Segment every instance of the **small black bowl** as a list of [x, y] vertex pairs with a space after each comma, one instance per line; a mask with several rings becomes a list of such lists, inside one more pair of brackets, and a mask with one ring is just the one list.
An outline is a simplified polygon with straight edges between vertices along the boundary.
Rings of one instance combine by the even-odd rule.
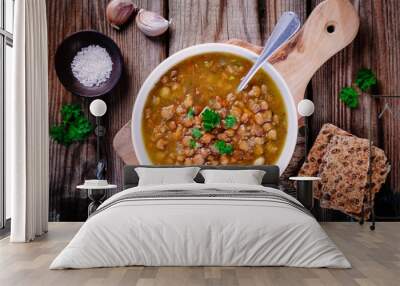
[[[117, 84], [122, 74], [123, 62], [121, 51], [114, 41], [100, 32], [89, 30], [84, 31], [80, 31], [70, 35], [59, 45], [55, 55], [55, 67], [58, 78], [67, 90], [74, 94], [86, 97], [95, 97], [103, 95], [111, 91]], [[99, 86], [87, 87], [81, 84], [74, 76], [71, 69], [71, 64], [76, 54], [83, 48], [90, 45], [98, 45], [106, 49], [110, 56], [113, 63], [112, 71], [109, 79]]]

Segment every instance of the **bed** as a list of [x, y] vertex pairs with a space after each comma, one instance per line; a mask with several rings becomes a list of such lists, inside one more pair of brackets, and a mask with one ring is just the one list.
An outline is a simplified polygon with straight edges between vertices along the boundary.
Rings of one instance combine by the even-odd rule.
[[[222, 167], [200, 166], [201, 169], [212, 169], [237, 170], [256, 169], [265, 171], [261, 185], [205, 183], [200, 173], [195, 178], [196, 183], [144, 186], [138, 186], [139, 178], [134, 166], [126, 166], [124, 170], [124, 190], [107, 199], [84, 224], [72, 240], [50, 265], [50, 269], [108, 267], [136, 265], [153, 266], [276, 266], [350, 268], [350, 263], [327, 235], [312, 215], [295, 199], [279, 189], [279, 168], [275, 166], [226, 166]], [[155, 166], [145, 166], [151, 168]]]

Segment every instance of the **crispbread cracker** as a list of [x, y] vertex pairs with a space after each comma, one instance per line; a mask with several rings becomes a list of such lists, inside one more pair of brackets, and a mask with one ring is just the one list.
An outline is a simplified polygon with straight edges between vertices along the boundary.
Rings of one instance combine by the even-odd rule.
[[[320, 165], [324, 156], [326, 152], [327, 147], [331, 139], [335, 135], [353, 136], [351, 134], [339, 128], [332, 124], [327, 123], [323, 125], [312, 147], [307, 156], [306, 160], [302, 166], [299, 172], [299, 176], [318, 176], [320, 168]], [[314, 197], [318, 199], [322, 196], [317, 187], [314, 191]]]
[[[383, 150], [372, 145], [371, 169], [372, 173], [371, 180], [371, 194], [369, 194], [368, 184], [366, 185], [365, 190], [365, 194], [364, 203], [365, 201], [364, 210], [364, 218], [368, 219], [371, 213], [371, 204], [373, 207], [373, 203], [375, 198], [375, 194], [380, 191], [381, 187], [385, 182], [388, 175], [391, 169], [390, 165], [385, 154]], [[362, 218], [361, 217], [361, 213], [357, 214], [349, 214], [358, 219]]]
[[[371, 161], [372, 175], [371, 179], [372, 185], [371, 193], [369, 196], [368, 181], [364, 189], [360, 190], [359, 192], [364, 194], [364, 219], [368, 219], [371, 214], [371, 205], [374, 205], [369, 203], [374, 201], [376, 192], [379, 192], [382, 186], [385, 182], [388, 175], [391, 169], [390, 165], [385, 154], [383, 150], [372, 145], [372, 154]], [[350, 211], [344, 213], [356, 219], [361, 219], [362, 215], [362, 211], [355, 213]], [[317, 185], [316, 188], [321, 188], [321, 185]]]
[[[309, 153], [305, 162], [299, 172], [299, 176], [321, 176], [327, 163], [324, 159], [328, 149], [331, 148], [331, 142], [335, 135], [340, 136], [361, 139], [331, 124], [324, 124], [321, 129], [316, 139], [314, 144]], [[372, 184], [371, 200], [370, 200], [367, 182], [362, 188], [357, 190], [359, 193], [356, 198], [360, 198], [364, 194], [363, 200], [364, 204], [364, 214], [365, 218], [369, 217], [371, 212], [370, 201], [374, 201], [375, 195], [381, 188], [384, 183], [391, 168], [383, 150], [374, 146], [372, 146], [371, 168], [372, 174], [371, 180]], [[347, 211], [343, 210], [342, 211], [351, 216], [360, 219], [361, 217], [361, 209], [358, 207], [353, 207], [347, 206]], [[336, 209], [342, 209], [342, 207], [332, 205], [339, 202], [342, 204], [342, 200], [338, 200], [328, 203], [326, 197], [321, 204], [322, 207], [328, 207]], [[320, 182], [316, 184], [314, 191], [314, 197], [321, 200], [322, 194], [321, 189], [323, 184]], [[336, 140], [333, 144], [339, 144]], [[337, 190], [332, 190], [331, 192], [337, 192]], [[365, 149], [360, 151], [365, 153]], [[351, 198], [355, 203], [355, 198]], [[340, 171], [340, 173], [344, 173], [344, 171]], [[365, 170], [365, 165], [362, 169]], [[368, 163], [366, 165], [368, 169]], [[335, 195], [340, 197], [341, 195]]]
[[321, 207], [334, 209], [342, 211], [346, 213], [361, 213], [367, 182], [367, 175], [369, 163], [368, 161], [369, 153], [369, 143], [367, 139], [362, 139], [351, 136], [334, 135], [331, 139], [321, 163], [319, 172], [321, 177], [320, 188], [321, 195], [320, 204]]
[[385, 183], [387, 176], [389, 173], [391, 169], [390, 165], [385, 154], [383, 150], [374, 146], [373, 145], [372, 150], [371, 166], [372, 174], [371, 180], [372, 182], [372, 193], [373, 195], [378, 192], [381, 188], [381, 186]]

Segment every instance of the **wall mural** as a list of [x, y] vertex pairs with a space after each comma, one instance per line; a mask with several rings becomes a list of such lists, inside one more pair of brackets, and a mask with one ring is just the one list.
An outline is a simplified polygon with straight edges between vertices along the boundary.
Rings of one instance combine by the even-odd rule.
[[[235, 33], [219, 30], [216, 38], [211, 40], [207, 35], [212, 27], [186, 26], [181, 22], [187, 12], [183, 7], [143, 1], [137, 6], [130, 2], [123, 6], [117, 5], [116, 1], [89, 1], [85, 4], [78, 1], [48, 1], [49, 48], [50, 114], [52, 144], [50, 148], [50, 220], [86, 220], [87, 194], [75, 188], [87, 179], [104, 179], [121, 187], [123, 164], [199, 165], [254, 165], [275, 164], [280, 167], [284, 187], [293, 187], [288, 177], [298, 174], [321, 177], [315, 196], [321, 201], [321, 206], [334, 210], [318, 209], [319, 219], [369, 218], [372, 210], [364, 203], [371, 201], [384, 183], [390, 170], [390, 159], [399, 155], [391, 149], [387, 155], [384, 148], [395, 142], [392, 137], [386, 141], [375, 140], [380, 134], [372, 130], [373, 150], [369, 145], [367, 129], [356, 129], [327, 112], [332, 108], [348, 113], [361, 114], [359, 110], [366, 106], [365, 93], [374, 93], [378, 88], [376, 75], [369, 69], [359, 69], [352, 85], [347, 87], [338, 86], [341, 90], [329, 91], [329, 104], [317, 97], [325, 87], [325, 79], [318, 70], [331, 69], [334, 60], [323, 66], [328, 59], [350, 44], [350, 48], [358, 30], [358, 16], [336, 19], [335, 24], [325, 27], [318, 5], [315, 14], [306, 15], [308, 8], [298, 4], [296, 8], [306, 27], [269, 59], [270, 65], [265, 65], [257, 72], [243, 91], [237, 92], [240, 81], [248, 72], [273, 28], [259, 25], [252, 37], [243, 32], [236, 22], [232, 22]], [[275, 23], [278, 19], [267, 10], [253, 20]], [[224, 17], [220, 18], [213, 14], [207, 15], [217, 21], [242, 21], [228, 18], [229, 11], [220, 7]], [[192, 38], [192, 32], [202, 30], [203, 39]], [[394, 189], [398, 178], [392, 179], [385, 188]], [[372, 106], [375, 112], [381, 109], [378, 97]], [[346, 173], [357, 177], [357, 186], [347, 178]], [[348, 9], [349, 16], [356, 11], [350, 4], [340, 9]], [[344, 197], [337, 189], [352, 189]], [[369, 200], [365, 199], [371, 186], [373, 196]], [[343, 69], [339, 66], [333, 73], [342, 75]], [[70, 16], [59, 18], [59, 10], [63, 11]], [[177, 22], [166, 20], [162, 15], [168, 15]], [[321, 125], [332, 121], [342, 128], [332, 125]], [[313, 36], [320, 30], [325, 31], [318, 37]], [[378, 175], [369, 177], [369, 169]], [[62, 10], [67, 4], [73, 9]], [[378, 193], [377, 205], [382, 206]], [[305, 96], [315, 101], [303, 101]], [[311, 88], [306, 89], [313, 76]], [[247, 11], [261, 11], [248, 7]], [[344, 160], [345, 166], [336, 164]], [[83, 19], [71, 22], [67, 19]], [[366, 28], [361, 26], [362, 35]], [[248, 41], [232, 39], [243, 38]], [[357, 156], [351, 155], [357, 150]]]

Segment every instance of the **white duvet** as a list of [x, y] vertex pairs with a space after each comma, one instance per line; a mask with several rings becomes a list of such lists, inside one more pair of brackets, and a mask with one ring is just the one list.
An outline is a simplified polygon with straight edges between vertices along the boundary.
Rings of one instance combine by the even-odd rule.
[[318, 267], [351, 268], [350, 264], [313, 217], [289, 205], [258, 199], [211, 198], [159, 199], [120, 202], [105, 209], [104, 206], [131, 192], [174, 190], [201, 190], [213, 188], [220, 190], [265, 190], [285, 196], [294, 201], [291, 197], [278, 190], [255, 185], [207, 184], [181, 184], [175, 185], [136, 187], [126, 190], [115, 195], [101, 205], [104, 210], [88, 219], [68, 245], [51, 264], [50, 269], [106, 267], [136, 265], [157, 266], [268, 266]]

